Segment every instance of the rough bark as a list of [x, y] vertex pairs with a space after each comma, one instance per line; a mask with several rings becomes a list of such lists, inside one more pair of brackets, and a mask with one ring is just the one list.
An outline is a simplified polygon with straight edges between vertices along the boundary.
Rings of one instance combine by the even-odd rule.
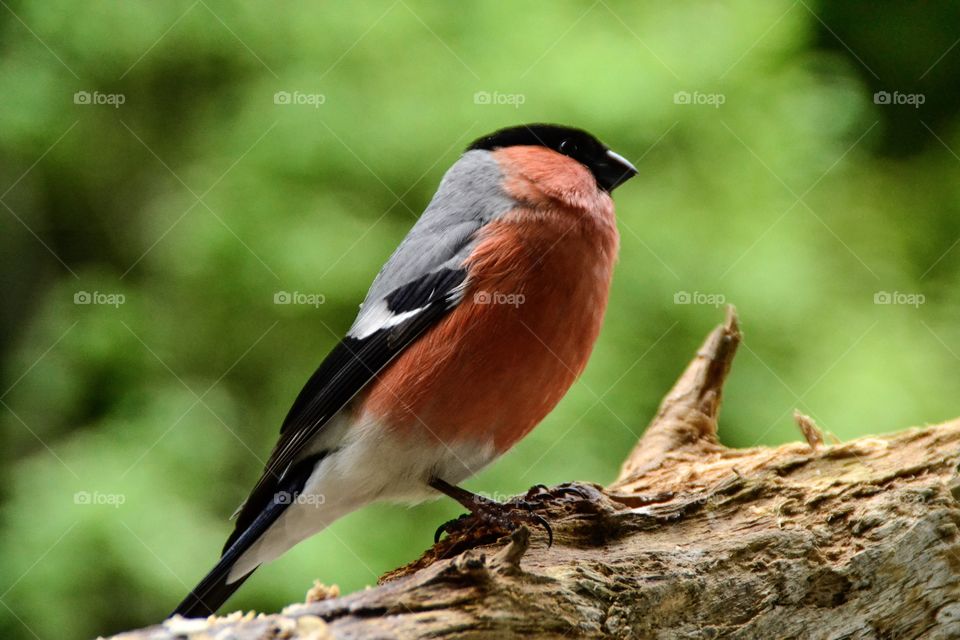
[[582, 482], [532, 492], [524, 498], [554, 523], [555, 543], [547, 549], [544, 533], [523, 528], [500, 540], [490, 531], [474, 530], [435, 545], [418, 560], [385, 576], [375, 589], [289, 607], [277, 615], [236, 615], [192, 621], [176, 620], [119, 636], [127, 640], [150, 638], [502, 638], [889, 638], [960, 638], [960, 481], [960, 421], [827, 446], [812, 419], [796, 414], [804, 442], [772, 448], [730, 449], [719, 444], [716, 427], [722, 387], [741, 336], [732, 309], [725, 323], [713, 331], [663, 403], [647, 431], [623, 465], [619, 478], [609, 488]]

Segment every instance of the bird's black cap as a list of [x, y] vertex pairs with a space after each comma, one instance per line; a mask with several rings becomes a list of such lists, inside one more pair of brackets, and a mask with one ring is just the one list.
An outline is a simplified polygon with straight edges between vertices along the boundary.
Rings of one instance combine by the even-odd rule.
[[588, 132], [574, 128], [549, 124], [531, 124], [502, 129], [474, 141], [466, 150], [493, 150], [499, 148], [514, 146], [542, 146], [572, 158], [588, 168], [601, 188], [609, 192], [636, 174], [637, 170], [629, 161], [611, 150]]

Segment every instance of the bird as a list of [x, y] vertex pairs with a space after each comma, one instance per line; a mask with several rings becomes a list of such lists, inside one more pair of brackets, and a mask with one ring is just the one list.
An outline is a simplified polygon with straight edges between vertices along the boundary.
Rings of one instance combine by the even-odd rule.
[[375, 277], [349, 330], [310, 376], [283, 420], [278, 440], [256, 485], [238, 511], [218, 563], [170, 614], [191, 617], [212, 616], [257, 568], [353, 511], [375, 501], [415, 503], [448, 495], [480, 518], [509, 523], [514, 516], [503, 505], [457, 486], [515, 445], [551, 412], [586, 366], [602, 324], [620, 243], [611, 191], [638, 173], [632, 163], [583, 130], [554, 124], [529, 124], [504, 128], [475, 140], [445, 173], [431, 201]]

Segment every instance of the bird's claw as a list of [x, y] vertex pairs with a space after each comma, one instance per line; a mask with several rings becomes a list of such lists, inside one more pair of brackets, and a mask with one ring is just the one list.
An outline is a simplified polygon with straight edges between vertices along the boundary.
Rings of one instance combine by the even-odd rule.
[[536, 484], [529, 488], [524, 497], [525, 500], [529, 500], [541, 494], [549, 493], [549, 489], [546, 485], [542, 484]]
[[548, 502], [567, 499], [580, 500], [588, 500], [592, 497], [582, 486], [572, 483], [566, 483], [551, 488], [541, 484], [535, 485], [528, 490], [522, 498], [518, 497], [511, 501], [526, 509], [531, 510], [541, 508]]
[[450, 534], [458, 529], [457, 524], [463, 520], [471, 517], [471, 514], [462, 514], [461, 516], [447, 521], [440, 525], [436, 530], [434, 536], [434, 544], [438, 543], [443, 533], [447, 533]]
[[537, 514], [530, 514], [532, 523], [542, 527], [547, 535], [548, 539], [548, 548], [552, 547], [553, 541], [553, 531], [551, 526], [545, 518]]
[[474, 530], [486, 532], [491, 531], [509, 533], [515, 530], [523, 524], [527, 524], [542, 528], [548, 537], [548, 547], [552, 546], [553, 540], [553, 531], [551, 525], [543, 516], [509, 503], [501, 503], [490, 500], [485, 500], [476, 504], [472, 512], [446, 522], [437, 529], [434, 536], [434, 543], [438, 542], [444, 532], [449, 536], [462, 535]]

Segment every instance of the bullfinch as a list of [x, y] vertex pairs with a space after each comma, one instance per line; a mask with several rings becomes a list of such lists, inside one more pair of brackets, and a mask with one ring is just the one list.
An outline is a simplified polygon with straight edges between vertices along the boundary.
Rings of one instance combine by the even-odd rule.
[[556, 125], [534, 124], [500, 130], [474, 141], [446, 173], [432, 201], [376, 276], [348, 333], [330, 352], [299, 393], [282, 424], [280, 436], [260, 478], [239, 511], [218, 563], [173, 612], [188, 617], [212, 615], [257, 568], [349, 513], [373, 501], [416, 502], [446, 494], [480, 517], [509, 522], [504, 506], [456, 486], [512, 447], [553, 409], [585, 367], [601, 326], [619, 242], [611, 191], [637, 173], [633, 165], [585, 131]]

